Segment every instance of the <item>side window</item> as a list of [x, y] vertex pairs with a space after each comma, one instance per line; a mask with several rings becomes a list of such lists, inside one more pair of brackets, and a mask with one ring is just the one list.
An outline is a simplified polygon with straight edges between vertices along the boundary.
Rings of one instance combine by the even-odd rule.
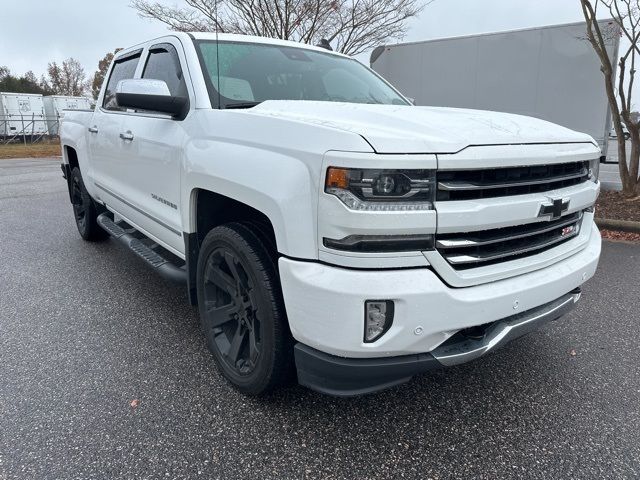
[[135, 73], [140, 57], [139, 53], [136, 55], [127, 57], [122, 60], [117, 60], [113, 68], [106, 87], [103, 104], [104, 109], [116, 111], [124, 111], [125, 109], [118, 107], [116, 100], [116, 88], [119, 81], [121, 80], [134, 78]]
[[169, 44], [156, 45], [150, 49], [148, 58], [143, 73], [142, 78], [147, 79], [161, 80], [166, 83], [172, 96], [188, 97], [187, 89], [177, 52], [173, 46]]

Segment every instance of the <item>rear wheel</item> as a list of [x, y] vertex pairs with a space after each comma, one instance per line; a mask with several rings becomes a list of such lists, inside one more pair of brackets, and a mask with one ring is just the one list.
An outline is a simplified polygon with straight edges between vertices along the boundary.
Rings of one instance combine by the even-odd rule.
[[257, 231], [247, 224], [233, 223], [217, 227], [210, 231], [201, 245], [197, 270], [198, 301], [201, 320], [207, 339], [208, 345], [223, 375], [237, 388], [245, 394], [259, 395], [287, 382], [291, 376], [293, 361], [293, 354], [274, 257], [261, 232]]
[[99, 241], [108, 238], [108, 233], [99, 226], [97, 222], [97, 217], [99, 214], [98, 208], [86, 189], [79, 168], [75, 166], [71, 173], [71, 180], [70, 184], [71, 192], [71, 199], [76, 225], [80, 234], [85, 241]]

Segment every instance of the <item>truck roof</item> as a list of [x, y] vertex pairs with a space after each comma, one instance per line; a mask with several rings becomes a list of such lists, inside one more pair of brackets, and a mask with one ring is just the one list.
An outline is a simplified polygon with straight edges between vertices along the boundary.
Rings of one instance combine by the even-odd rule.
[[172, 33], [158, 37], [124, 49], [117, 56], [125, 55], [133, 49], [139, 48], [147, 43], [171, 36], [177, 37], [183, 40], [191, 40], [189, 39], [214, 41], [216, 40], [229, 42], [254, 43], [268, 45], [278, 45], [317, 51], [317, 52], [333, 54], [339, 56], [351, 58], [351, 57], [338, 52], [328, 50], [324, 48], [312, 45], [294, 41], [272, 38], [248, 35], [207, 32], [172, 32]]
[[[272, 38], [248, 35], [215, 33], [199, 32], [193, 32], [188, 34], [198, 40], [216, 40], [232, 42], [253, 43], [272, 45], [288, 46], [298, 48], [302, 48], [326, 53], [331, 51], [324, 48], [312, 45], [294, 41]], [[338, 52], [330, 52], [337, 55], [346, 56]]]

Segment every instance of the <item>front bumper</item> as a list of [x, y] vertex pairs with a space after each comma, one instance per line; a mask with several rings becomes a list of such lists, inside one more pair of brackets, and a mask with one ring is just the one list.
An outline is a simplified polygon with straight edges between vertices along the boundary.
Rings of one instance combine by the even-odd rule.
[[[282, 257], [279, 260], [279, 270], [287, 315], [293, 336], [297, 341], [328, 354], [351, 358], [368, 358], [398, 356], [430, 352], [462, 329], [490, 323], [549, 303], [580, 286], [595, 274], [602, 241], [596, 226], [591, 224], [591, 233], [585, 247], [574, 254], [544, 268], [513, 277], [463, 288], [453, 288], [443, 282], [435, 272], [427, 267], [395, 270], [360, 270], [343, 268], [312, 262], [297, 261]], [[393, 325], [380, 339], [372, 343], [363, 343], [365, 300], [388, 300], [396, 302]]]
[[[428, 268], [418, 268], [394, 270], [357, 270], [280, 258], [279, 267], [284, 299], [290, 327], [295, 340], [301, 344], [295, 348], [301, 383], [305, 381], [305, 359], [313, 351], [312, 357], [333, 358], [332, 362], [348, 365], [360, 359], [366, 359], [374, 365], [395, 365], [406, 357], [436, 366], [449, 362], [442, 355], [439, 362], [433, 355], [439, 347], [450, 345], [461, 330], [515, 318], [521, 312], [530, 312], [557, 301], [576, 289], [594, 275], [600, 255], [601, 239], [597, 227], [592, 223], [587, 244], [576, 253], [541, 269], [504, 279], [463, 288], [453, 288], [442, 281], [434, 271]], [[364, 324], [364, 302], [371, 299], [380, 300], [388, 299], [395, 302], [394, 325], [378, 340], [370, 344], [363, 341]], [[378, 387], [400, 382], [413, 375], [385, 376], [380, 370]], [[316, 377], [315, 367], [307, 370], [307, 378]], [[464, 355], [464, 361], [477, 357], [477, 353]], [[409, 373], [418, 367], [412, 363]]]
[[471, 337], [460, 332], [429, 353], [386, 358], [376, 358], [352, 359], [329, 355], [299, 343], [295, 347], [295, 357], [299, 383], [324, 394], [339, 396], [352, 396], [370, 393], [404, 383], [414, 376], [436, 368], [464, 363], [477, 358], [539, 327], [543, 324], [557, 319], [571, 310], [580, 297], [578, 289], [550, 303], [520, 314], [484, 326], [482, 336]]

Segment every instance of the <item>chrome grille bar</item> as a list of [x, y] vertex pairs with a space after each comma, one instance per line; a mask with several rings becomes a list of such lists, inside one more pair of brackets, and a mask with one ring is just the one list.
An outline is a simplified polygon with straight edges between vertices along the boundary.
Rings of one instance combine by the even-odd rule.
[[577, 173], [578, 174], [553, 177], [552, 179], [548, 178], [538, 180], [534, 180], [506, 183], [480, 183], [458, 182], [438, 182], [438, 189], [448, 191], [462, 191], [479, 190], [505, 188], [539, 185], [547, 184], [551, 181], [556, 182], [563, 182], [569, 180], [581, 179], [588, 176], [588, 171], [584, 169]]
[[437, 176], [437, 201], [445, 201], [468, 200], [539, 193], [561, 188], [565, 188], [588, 181], [589, 177], [589, 162], [585, 161], [557, 164], [488, 168], [473, 170], [439, 170]]
[[[550, 224], [546, 222], [538, 222], [539, 227], [525, 230], [520, 229], [519, 233], [501, 235], [497, 233], [484, 239], [479, 236], [475, 238], [456, 238], [437, 240], [437, 247], [442, 248], [454, 248], [480, 246], [485, 245], [528, 237], [532, 235], [549, 232], [561, 227], [567, 226], [573, 224], [582, 215], [578, 213], [565, 217], [565, 221]], [[514, 227], [513, 231], [518, 231]]]
[[538, 222], [522, 225], [465, 234], [457, 234], [437, 235], [436, 242], [436, 248], [452, 267], [456, 269], [465, 269], [483, 266], [519, 258], [546, 250], [565, 242], [579, 235], [583, 217], [583, 212], [577, 212], [549, 222]]
[[476, 263], [493, 261], [507, 257], [521, 254], [550, 247], [557, 243], [565, 241], [577, 235], [577, 231], [562, 238], [557, 238], [544, 242], [537, 243], [525, 248], [509, 250], [499, 254], [470, 256], [466, 255], [452, 256], [445, 256], [450, 263], [455, 264]]

